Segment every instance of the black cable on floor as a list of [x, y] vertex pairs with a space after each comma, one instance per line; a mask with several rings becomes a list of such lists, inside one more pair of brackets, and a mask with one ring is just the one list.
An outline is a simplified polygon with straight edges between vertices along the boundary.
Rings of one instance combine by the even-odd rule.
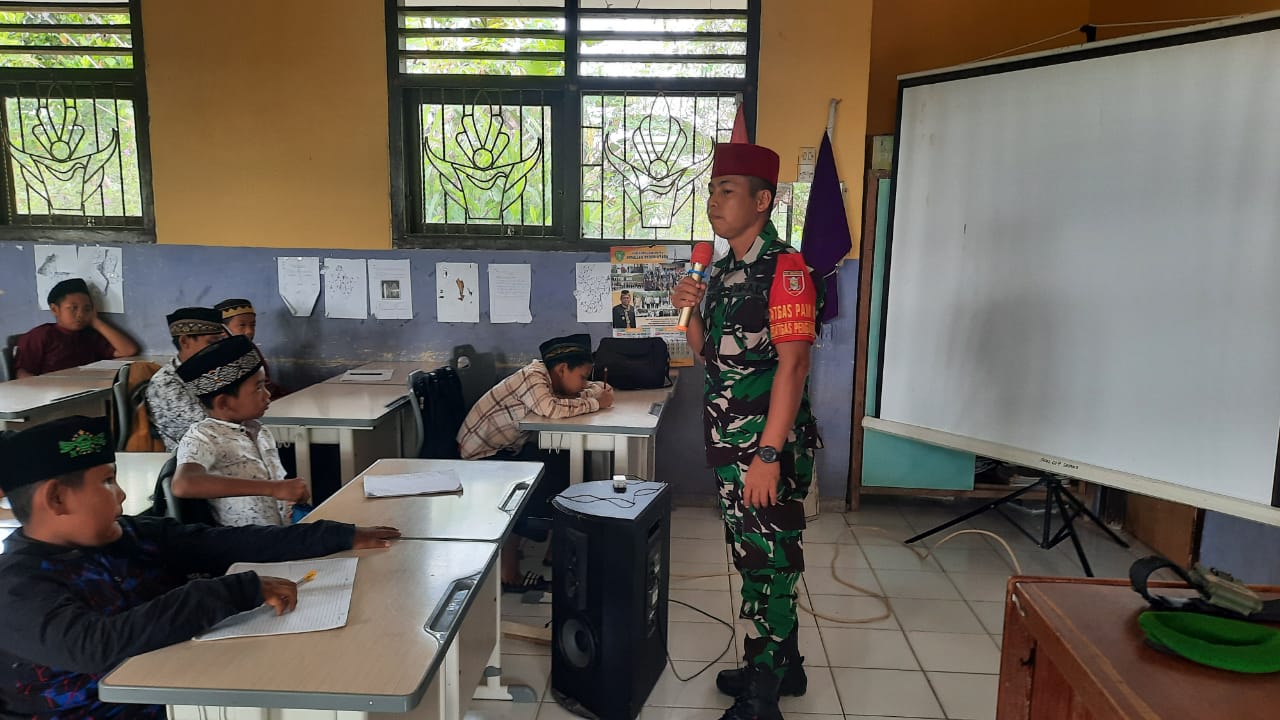
[[[668, 599], [669, 603], [679, 604], [719, 623], [731, 631], [729, 640], [723, 651], [713, 660], [693, 675], [687, 678], [680, 676], [676, 670], [668, 648], [666, 658], [673, 675], [682, 682], [689, 682], [698, 677], [710, 669], [733, 649], [736, 633], [733, 625], [690, 604], [676, 599]], [[664, 628], [664, 646], [668, 644]]]

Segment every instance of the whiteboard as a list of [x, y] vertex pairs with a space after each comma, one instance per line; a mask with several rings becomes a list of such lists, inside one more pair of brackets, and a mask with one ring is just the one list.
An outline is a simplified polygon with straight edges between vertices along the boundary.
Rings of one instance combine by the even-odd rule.
[[1156, 481], [1144, 491], [1241, 515], [1242, 502], [1271, 514], [1280, 430], [1280, 71], [1280, 29], [1174, 45], [1091, 58], [1066, 53], [1037, 66], [997, 65], [981, 76], [903, 84], [880, 390], [880, 420], [900, 434], [930, 435], [979, 453], [998, 445], [1075, 476], [1129, 475]]

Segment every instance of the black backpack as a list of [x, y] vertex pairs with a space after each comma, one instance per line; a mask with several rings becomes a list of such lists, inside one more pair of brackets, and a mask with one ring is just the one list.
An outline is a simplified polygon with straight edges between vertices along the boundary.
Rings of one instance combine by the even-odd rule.
[[663, 388], [670, 385], [670, 355], [665, 341], [660, 338], [602, 338], [594, 357], [593, 379], [606, 382], [617, 390], [637, 390]]

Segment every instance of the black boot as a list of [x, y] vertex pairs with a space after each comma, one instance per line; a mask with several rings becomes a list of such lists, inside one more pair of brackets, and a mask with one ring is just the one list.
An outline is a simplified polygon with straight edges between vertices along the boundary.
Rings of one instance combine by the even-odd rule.
[[778, 705], [780, 679], [773, 671], [757, 667], [750, 667], [743, 670], [743, 691], [735, 700], [734, 704], [726, 711], [720, 720], [784, 720]]
[[[780, 654], [785, 667], [785, 672], [781, 680], [778, 692], [780, 696], [803, 696], [807, 690], [807, 678], [802, 664], [804, 659], [798, 652], [798, 636], [793, 633], [790, 637], [786, 638], [781, 645]], [[716, 680], [717, 687], [722, 693], [736, 698], [743, 692], [745, 685], [745, 677], [754, 659], [763, 651], [764, 639], [747, 637], [744, 642], [745, 650], [744, 655], [745, 667], [722, 671], [718, 673]]]

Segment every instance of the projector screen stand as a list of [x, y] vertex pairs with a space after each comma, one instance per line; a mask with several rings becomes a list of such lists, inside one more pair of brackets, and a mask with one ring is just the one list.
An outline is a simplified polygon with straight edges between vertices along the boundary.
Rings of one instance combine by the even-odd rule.
[[[907, 539], [905, 544], [911, 544], [929, 537], [991, 510], [997, 512], [1042, 549], [1052, 549], [1065, 540], [1070, 539], [1083, 569], [1087, 577], [1095, 577], [1075, 526], [1075, 521], [1082, 516], [1099, 527], [1117, 544], [1127, 549], [1129, 545], [1105, 524], [1076, 497], [1065, 484], [1063, 476], [1047, 475], [1036, 481], [931, 529]], [[1021, 524], [1003, 512], [1001, 507], [1038, 488], [1045, 490], [1044, 509], [1039, 538]], [[1061, 525], [1055, 533], [1052, 528], [1055, 507], [1061, 518]]]

